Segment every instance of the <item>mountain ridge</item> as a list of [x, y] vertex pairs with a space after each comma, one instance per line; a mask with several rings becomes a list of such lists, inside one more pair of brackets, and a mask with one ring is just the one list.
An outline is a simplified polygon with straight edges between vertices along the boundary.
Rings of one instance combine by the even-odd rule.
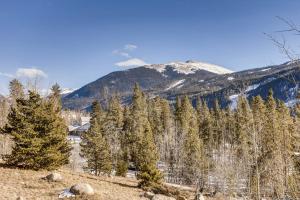
[[[221, 67], [223, 73], [214, 73], [199, 67], [193, 70], [192, 67], [187, 67], [186, 71], [179, 71], [176, 65], [164, 64], [156, 64], [151, 67], [143, 66], [122, 71], [113, 72], [98, 79], [82, 87], [63, 98], [63, 104], [65, 108], [76, 109], [83, 109], [89, 106], [94, 99], [98, 99], [101, 103], [112, 95], [118, 94], [124, 103], [129, 101], [134, 84], [138, 83], [145, 92], [151, 96], [161, 96], [173, 102], [177, 96], [188, 95], [194, 101], [196, 97], [205, 99], [210, 104], [217, 98], [223, 106], [228, 106], [231, 102], [232, 95], [237, 95], [244, 92], [249, 87], [253, 87], [245, 92], [251, 97], [259, 94], [265, 97], [267, 92], [270, 88], [276, 91], [273, 94], [281, 100], [287, 101], [293, 99], [290, 94], [282, 94], [286, 91], [279, 91], [277, 87], [288, 87], [287, 91], [292, 88], [291, 84], [283, 80], [279, 79], [279, 77], [289, 76], [290, 73], [295, 73], [298, 86], [300, 79], [298, 62], [287, 62], [282, 64], [251, 69], [235, 72]], [[188, 61], [186, 62], [174, 62], [184, 66], [184, 63], [189, 66], [193, 63], [200, 63], [202, 62]], [[214, 65], [208, 64], [208, 66], [216, 66]], [[254, 87], [255, 83], [257, 87]]]

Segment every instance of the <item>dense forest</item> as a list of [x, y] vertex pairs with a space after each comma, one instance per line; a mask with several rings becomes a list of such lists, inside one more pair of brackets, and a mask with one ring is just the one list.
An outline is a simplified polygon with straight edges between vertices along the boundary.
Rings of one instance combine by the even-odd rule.
[[[188, 97], [184, 96], [177, 98], [176, 104], [170, 105], [168, 101], [159, 97], [150, 98], [142, 92], [138, 85], [134, 86], [131, 105], [122, 105], [118, 96], [113, 96], [108, 102], [108, 106], [102, 107], [96, 99], [93, 103], [89, 130], [81, 136], [81, 156], [86, 160], [85, 171], [95, 175], [110, 175], [125, 176], [128, 170], [134, 170], [140, 182], [140, 187], [145, 188], [157, 187], [163, 182], [187, 185], [196, 185], [200, 192], [222, 193], [231, 196], [237, 195], [250, 197], [257, 200], [264, 198], [280, 199], [288, 197], [296, 199], [300, 194], [300, 105], [289, 108], [282, 102], [274, 99], [271, 90], [266, 100], [257, 95], [249, 103], [245, 96], [240, 96], [235, 110], [228, 109], [221, 109], [217, 101], [213, 107], [208, 107], [205, 101], [198, 99], [197, 106], [193, 107]], [[47, 97], [42, 97], [32, 90], [25, 94], [22, 85], [15, 79], [10, 85], [10, 103], [11, 109], [7, 109], [8, 103], [3, 99], [0, 107], [1, 117], [0, 121], [2, 138], [9, 136], [14, 144], [11, 153], [3, 156], [6, 165], [32, 169], [55, 169], [68, 163], [71, 149], [67, 141], [67, 128], [61, 117], [61, 105], [58, 85], [52, 86], [52, 93]]]

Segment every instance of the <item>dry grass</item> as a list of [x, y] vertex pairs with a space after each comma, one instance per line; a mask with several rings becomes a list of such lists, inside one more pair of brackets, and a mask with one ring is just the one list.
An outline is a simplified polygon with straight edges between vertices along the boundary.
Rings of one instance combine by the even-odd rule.
[[18, 196], [22, 196], [27, 200], [47, 200], [58, 199], [58, 194], [65, 189], [70, 187], [74, 184], [81, 182], [90, 184], [95, 189], [95, 195], [92, 197], [81, 197], [75, 199], [104, 200], [127, 200], [146, 199], [140, 196], [144, 192], [137, 188], [137, 180], [118, 177], [107, 178], [109, 177], [97, 177], [82, 173], [73, 173], [66, 169], [57, 170], [63, 177], [63, 181], [55, 183], [48, 182], [42, 179], [45, 176], [50, 173], [46, 171], [36, 171], [15, 169], [1, 168], [0, 166], [0, 200], [15, 200]]

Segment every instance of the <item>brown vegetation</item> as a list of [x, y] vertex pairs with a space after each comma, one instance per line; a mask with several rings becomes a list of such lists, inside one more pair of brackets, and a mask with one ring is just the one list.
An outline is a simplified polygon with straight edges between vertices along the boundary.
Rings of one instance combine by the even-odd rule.
[[[142, 190], [137, 188], [138, 181], [132, 179], [117, 177], [110, 178], [108, 177], [98, 177], [82, 173], [73, 173], [66, 169], [61, 169], [57, 171], [63, 176], [63, 180], [60, 182], [48, 182], [42, 178], [50, 173], [47, 171], [36, 171], [4, 168], [0, 167], [0, 172], [1, 176], [0, 181], [0, 197], [4, 200], [14, 200], [20, 196], [24, 197], [25, 199], [36, 200], [49, 200], [58, 199], [59, 193], [77, 183], [83, 182], [84, 183], [88, 183], [95, 189], [95, 195], [92, 197], [88, 197], [89, 200], [95, 199], [100, 200], [125, 200], [146, 199], [146, 198], [139, 196], [143, 194]], [[88, 199], [84, 197], [77, 198], [78, 199]]]

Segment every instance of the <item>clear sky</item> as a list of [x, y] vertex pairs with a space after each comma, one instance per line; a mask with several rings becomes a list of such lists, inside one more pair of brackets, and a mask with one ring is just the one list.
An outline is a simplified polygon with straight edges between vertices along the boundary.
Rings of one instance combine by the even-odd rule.
[[[124, 65], [151, 63], [165, 63], [171, 61], [193, 59], [220, 65], [235, 71], [256, 67], [282, 63], [287, 60], [262, 32], [274, 33], [287, 27], [275, 17], [280, 16], [291, 20], [300, 25], [300, 1], [296, 0], [178, 0], [20, 0], [0, 0], [0, 93], [6, 93], [7, 82], [13, 77], [26, 78], [36, 74], [43, 78], [43, 88], [57, 81], [62, 87], [77, 88], [110, 72], [124, 69]], [[297, 48], [300, 43], [300, 36], [288, 38], [289, 43]]]

